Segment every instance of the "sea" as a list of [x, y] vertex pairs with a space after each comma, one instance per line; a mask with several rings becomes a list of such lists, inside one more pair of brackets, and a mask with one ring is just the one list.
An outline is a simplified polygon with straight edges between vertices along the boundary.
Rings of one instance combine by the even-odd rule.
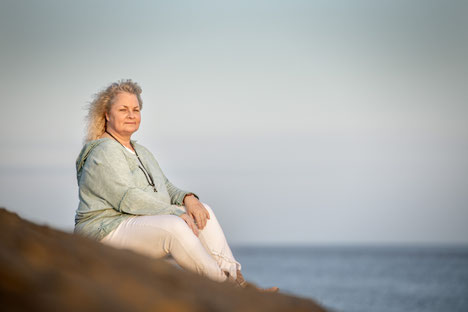
[[331, 311], [356, 312], [400, 312], [404, 311], [425, 312], [468, 312], [468, 247], [454, 246], [447, 247], [425, 246], [394, 246], [390, 247], [364, 246], [281, 246], [232, 246], [233, 255], [241, 264], [244, 277], [262, 287], [278, 286], [283, 293], [312, 299]]

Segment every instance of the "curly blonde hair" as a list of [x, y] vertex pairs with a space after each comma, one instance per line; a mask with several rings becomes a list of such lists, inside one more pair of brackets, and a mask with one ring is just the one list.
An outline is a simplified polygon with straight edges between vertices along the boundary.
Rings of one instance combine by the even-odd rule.
[[110, 85], [94, 95], [94, 100], [89, 105], [88, 110], [88, 114], [86, 118], [87, 123], [86, 130], [85, 143], [99, 138], [106, 130], [106, 124], [105, 113], [109, 111], [117, 95], [122, 92], [125, 92], [136, 95], [141, 111], [143, 104], [140, 95], [142, 91], [140, 86], [135, 82], [130, 79], [125, 80], [120, 80], [110, 84]]

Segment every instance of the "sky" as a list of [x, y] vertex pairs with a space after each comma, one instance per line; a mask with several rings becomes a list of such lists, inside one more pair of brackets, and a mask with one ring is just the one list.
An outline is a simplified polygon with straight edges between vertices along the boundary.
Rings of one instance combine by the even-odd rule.
[[286, 1], [49, 1], [17, 1], [1, 0], [0, 5], [0, 85], [2, 120], [0, 124], [0, 205], [31, 221], [72, 232], [78, 199], [75, 162], [83, 144], [86, 109], [94, 94], [114, 81], [127, 78], [138, 82], [143, 90], [142, 125], [132, 138], [152, 151], [169, 180], [178, 187], [195, 193], [214, 210], [231, 244], [468, 244], [468, 3], [464, 1], [313, 1], [290, 0]]

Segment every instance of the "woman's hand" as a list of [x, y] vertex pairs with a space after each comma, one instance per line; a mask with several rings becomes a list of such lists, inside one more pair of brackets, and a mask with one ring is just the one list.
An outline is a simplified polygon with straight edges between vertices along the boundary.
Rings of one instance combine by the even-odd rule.
[[198, 226], [198, 229], [203, 230], [206, 225], [207, 221], [210, 217], [209, 213], [205, 207], [203, 205], [196, 197], [192, 195], [189, 195], [184, 198], [184, 203], [186, 212], [190, 216], [195, 220], [196, 226]]
[[190, 229], [191, 228], [193, 232], [197, 237], [199, 234], [199, 232], [197, 227], [194, 222], [192, 217], [185, 213], [179, 216], [186, 222]]

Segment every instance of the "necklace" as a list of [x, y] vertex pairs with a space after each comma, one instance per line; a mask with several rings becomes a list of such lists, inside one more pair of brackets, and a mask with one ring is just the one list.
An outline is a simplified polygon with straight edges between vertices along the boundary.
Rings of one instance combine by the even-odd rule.
[[[130, 140], [130, 144], [133, 149], [135, 152], [135, 154], [140, 164], [139, 167], [142, 170], [149, 185], [153, 187], [154, 192], [157, 192], [157, 190], [155, 186], [154, 181], [151, 174], [150, 173], [143, 164], [136, 150], [131, 141]], [[122, 145], [122, 147], [126, 148], [121, 142], [110, 133], [106, 130], [104, 131], [108, 134], [121, 145]]]

